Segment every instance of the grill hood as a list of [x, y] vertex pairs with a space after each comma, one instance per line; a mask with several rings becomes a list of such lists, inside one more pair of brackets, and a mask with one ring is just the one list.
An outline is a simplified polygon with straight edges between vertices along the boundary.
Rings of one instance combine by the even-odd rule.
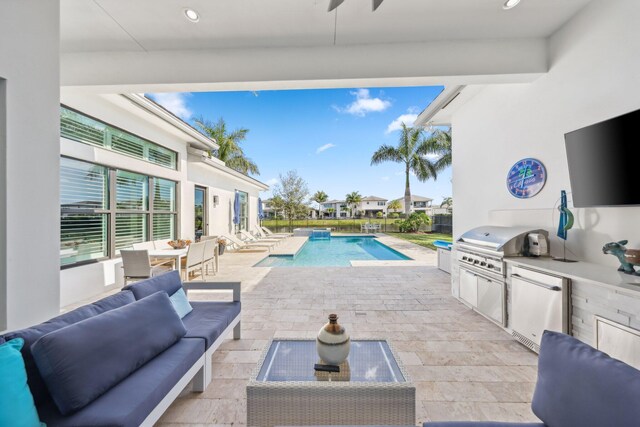
[[481, 247], [498, 252], [503, 252], [507, 255], [515, 255], [522, 250], [527, 234], [532, 233], [539, 233], [548, 236], [548, 232], [545, 230], [525, 227], [481, 226], [470, 230], [461, 235], [457, 242]]

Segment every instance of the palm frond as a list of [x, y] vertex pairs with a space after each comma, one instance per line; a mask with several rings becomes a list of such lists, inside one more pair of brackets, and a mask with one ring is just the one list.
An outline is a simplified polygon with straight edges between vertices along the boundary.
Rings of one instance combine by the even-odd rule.
[[437, 170], [434, 163], [428, 159], [415, 153], [411, 160], [410, 165], [411, 170], [415, 173], [416, 178], [420, 181], [423, 182], [431, 178], [435, 180], [437, 179]]
[[230, 158], [226, 161], [226, 165], [231, 168], [245, 174], [251, 173], [252, 174], [259, 175], [259, 169], [257, 165], [250, 159], [241, 154], [236, 153]]
[[387, 145], [382, 145], [375, 151], [371, 158], [371, 165], [375, 165], [389, 161], [394, 162], [403, 162], [402, 156], [398, 148]]

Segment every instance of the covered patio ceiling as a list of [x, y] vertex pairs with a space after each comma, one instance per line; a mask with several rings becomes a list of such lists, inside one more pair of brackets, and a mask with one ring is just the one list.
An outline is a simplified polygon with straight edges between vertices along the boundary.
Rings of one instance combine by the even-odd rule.
[[[532, 81], [548, 70], [547, 38], [591, 0], [524, 0], [514, 9], [505, 12], [502, 0], [387, 0], [373, 13], [370, 0], [347, 0], [333, 12], [327, 12], [329, 0], [188, 0], [181, 2], [102, 0], [61, 0], [61, 81], [64, 88], [106, 92], [244, 90], [299, 88], [445, 84], [482, 84]], [[199, 13], [198, 23], [190, 22], [184, 15], [184, 8], [191, 8]]]

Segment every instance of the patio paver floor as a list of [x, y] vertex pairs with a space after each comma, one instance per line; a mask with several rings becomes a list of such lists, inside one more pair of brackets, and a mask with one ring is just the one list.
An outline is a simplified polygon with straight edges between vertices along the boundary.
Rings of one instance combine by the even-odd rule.
[[[273, 337], [291, 337], [314, 338], [318, 330], [326, 321], [328, 314], [334, 312], [353, 338], [388, 338], [395, 347], [417, 389], [417, 425], [428, 420], [466, 420], [537, 421], [529, 408], [537, 373], [537, 356], [516, 342], [505, 332], [481, 316], [471, 311], [450, 295], [450, 277], [433, 266], [433, 251], [410, 244], [413, 259], [422, 252], [422, 262], [416, 262], [414, 266], [392, 267], [280, 268], [248, 268], [267, 254], [258, 253], [225, 255], [221, 258], [222, 271], [215, 279], [243, 280], [242, 340], [227, 340], [214, 355], [214, 381], [203, 394], [186, 393], [173, 404], [160, 421], [161, 426], [199, 426], [244, 425], [246, 421], [245, 386], [267, 341]], [[407, 242], [393, 245], [395, 238], [385, 238], [385, 243], [403, 251]], [[194, 298], [212, 298], [210, 293], [193, 293]]]

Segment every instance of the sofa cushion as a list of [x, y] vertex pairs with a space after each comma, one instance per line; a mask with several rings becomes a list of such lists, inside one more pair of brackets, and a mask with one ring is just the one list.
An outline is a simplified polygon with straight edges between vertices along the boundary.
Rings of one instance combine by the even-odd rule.
[[423, 427], [545, 427], [545, 424], [541, 423], [528, 423], [506, 422], [473, 421], [451, 421], [447, 422], [427, 422], [423, 424]]
[[241, 302], [220, 302], [198, 301], [192, 301], [193, 311], [187, 315], [182, 319], [187, 330], [185, 337], [202, 338], [206, 341], [207, 350], [213, 343], [231, 323], [235, 317], [239, 315], [241, 310]]
[[183, 324], [173, 307], [166, 293], [159, 292], [141, 300], [87, 319], [50, 333], [40, 338], [32, 347], [32, 353], [37, 366], [55, 403], [62, 414], [69, 414], [85, 406], [180, 339], [186, 332]]
[[631, 402], [640, 402], [640, 372], [628, 365], [609, 356], [570, 336], [554, 332], [545, 331], [542, 338], [538, 366], [538, 379], [532, 403], [533, 412], [546, 424], [553, 427], [558, 426], [600, 427], [605, 426], [629, 427], [638, 425], [640, 418], [640, 405]]
[[45, 426], [40, 423], [32, 395], [27, 384], [27, 378], [23, 358], [20, 351], [24, 344], [24, 340], [20, 338], [15, 339], [0, 345], [0, 426], [29, 427]]
[[140, 281], [125, 287], [123, 289], [132, 291], [136, 299], [137, 300], [141, 299], [159, 291], [164, 291], [169, 295], [173, 295], [177, 290], [182, 288], [182, 282], [179, 274], [177, 270], [172, 270], [172, 271]]
[[28, 383], [34, 398], [37, 407], [50, 399], [50, 397], [43, 380], [36, 366], [31, 353], [31, 345], [36, 342], [39, 338], [48, 333], [116, 308], [135, 302], [135, 298], [132, 292], [128, 291], [122, 291], [104, 298], [91, 304], [86, 305], [29, 328], [7, 333], [3, 338], [8, 341], [12, 339], [19, 338], [24, 339], [25, 343], [21, 351], [25, 362], [25, 366], [27, 373]]
[[63, 416], [52, 403], [39, 409], [41, 419], [50, 426], [63, 427], [92, 426], [97, 427], [130, 427], [139, 426], [149, 414], [204, 353], [204, 341], [200, 339], [191, 339], [183, 338], [160, 354], [95, 400], [89, 405], [68, 416]]

